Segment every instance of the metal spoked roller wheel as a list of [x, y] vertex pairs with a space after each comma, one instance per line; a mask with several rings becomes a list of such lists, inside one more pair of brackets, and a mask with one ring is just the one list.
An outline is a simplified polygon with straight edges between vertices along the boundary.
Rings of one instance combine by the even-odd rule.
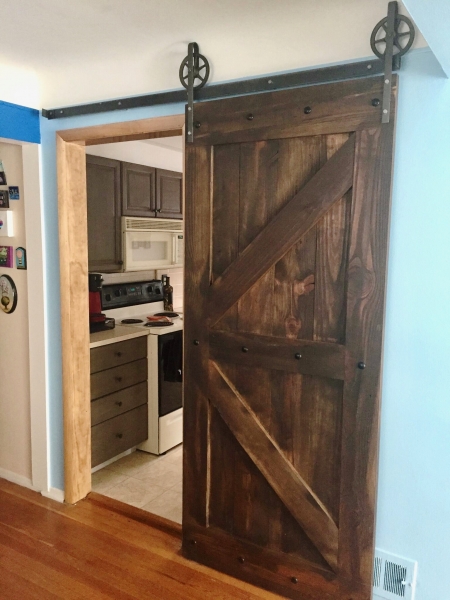
[[[397, 15], [395, 21], [395, 29], [393, 42], [394, 50], [394, 55], [402, 56], [408, 52], [414, 42], [415, 36], [415, 29], [410, 19], [403, 15]], [[383, 59], [385, 55], [387, 38], [388, 24], [388, 19], [385, 17], [377, 23], [371, 35], [370, 43], [373, 52], [378, 58]]]
[[[210, 72], [210, 68], [208, 60], [201, 54], [194, 53], [194, 83], [193, 88], [198, 89], [202, 88], [208, 80]], [[186, 89], [188, 88], [189, 72], [189, 56], [186, 56], [180, 65], [179, 74], [180, 82]]]

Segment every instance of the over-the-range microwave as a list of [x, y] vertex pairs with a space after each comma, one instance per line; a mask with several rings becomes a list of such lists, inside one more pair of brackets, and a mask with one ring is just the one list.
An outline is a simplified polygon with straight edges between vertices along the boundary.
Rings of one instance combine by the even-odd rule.
[[122, 217], [123, 253], [124, 271], [134, 271], [178, 267], [182, 267], [184, 260], [184, 244], [183, 221], [174, 219], [131, 217]]

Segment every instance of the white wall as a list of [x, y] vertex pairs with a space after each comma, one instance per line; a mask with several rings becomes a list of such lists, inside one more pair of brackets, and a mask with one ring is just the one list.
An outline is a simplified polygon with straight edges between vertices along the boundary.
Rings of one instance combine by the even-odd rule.
[[168, 148], [141, 141], [134, 141], [130, 142], [126, 142], [88, 146], [85, 153], [108, 158], [164, 169], [181, 172], [183, 169], [183, 157], [182, 152], [175, 149]]
[[[17, 482], [30, 485], [32, 476], [31, 455], [30, 389], [29, 374], [29, 351], [27, 283], [27, 271], [17, 270], [14, 263], [14, 268], [0, 268], [0, 274], [6, 274], [12, 277], [16, 285], [18, 293], [18, 302], [16, 310], [9, 315], [0, 310], [0, 475], [12, 479], [16, 476]], [[22, 146], [0, 142], [0, 158], [4, 165], [9, 185], [18, 185], [21, 193], [20, 201], [10, 200], [10, 206], [14, 214], [14, 238], [0, 237], [0, 245], [21, 246], [26, 248], [25, 217], [23, 191]], [[0, 189], [8, 189], [3, 185]], [[20, 478], [26, 478], [23, 483]]]
[[40, 108], [41, 103], [40, 96], [40, 88], [39, 77], [36, 71], [26, 66], [18, 66], [0, 58], [0, 100], [6, 102], [34, 108]]
[[[387, 0], [244, 0], [211, 1], [192, 0], [165, 2], [158, 0], [84, 0], [63, 3], [59, 0], [15, 0], [2, 3], [2, 38], [1, 55], [6, 64], [19, 64], [37, 71], [42, 85], [42, 105], [47, 108], [179, 88], [178, 69], [187, 52], [187, 43], [195, 40], [212, 64], [211, 82], [215, 82], [365, 57], [371, 54], [369, 39], [374, 26], [387, 12]], [[5, 79], [3, 84], [7, 89], [11, 82]], [[7, 99], [7, 94], [0, 93], [0, 98]]]

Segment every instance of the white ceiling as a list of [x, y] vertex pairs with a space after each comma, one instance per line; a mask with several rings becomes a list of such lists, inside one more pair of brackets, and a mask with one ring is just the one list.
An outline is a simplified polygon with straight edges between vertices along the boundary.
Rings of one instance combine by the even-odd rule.
[[178, 151], [178, 152], [182, 152], [183, 146], [183, 140], [182, 136], [170, 136], [172, 137], [159, 138], [155, 139], [143, 140], [142, 141], [147, 144], [158, 147], [167, 148]]
[[369, 37], [374, 26], [386, 13], [388, 0], [80, 0], [13, 0], [1, 4], [2, 34], [0, 62], [36, 69], [41, 82], [43, 105], [47, 107], [111, 98], [179, 87], [178, 68], [187, 51], [187, 42], [196, 41], [213, 66], [210, 81], [219, 81], [353, 59], [371, 55]]

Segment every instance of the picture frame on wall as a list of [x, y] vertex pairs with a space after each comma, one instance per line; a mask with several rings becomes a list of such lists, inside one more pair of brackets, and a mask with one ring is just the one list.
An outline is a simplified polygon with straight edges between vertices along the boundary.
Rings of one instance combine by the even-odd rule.
[[7, 185], [7, 182], [6, 175], [2, 161], [0, 159], [0, 185]]
[[22, 247], [17, 247], [15, 251], [16, 261], [16, 268], [20, 270], [27, 270], [27, 264], [26, 249]]
[[5, 190], [0, 190], [0, 209], [9, 208], [9, 192]]

